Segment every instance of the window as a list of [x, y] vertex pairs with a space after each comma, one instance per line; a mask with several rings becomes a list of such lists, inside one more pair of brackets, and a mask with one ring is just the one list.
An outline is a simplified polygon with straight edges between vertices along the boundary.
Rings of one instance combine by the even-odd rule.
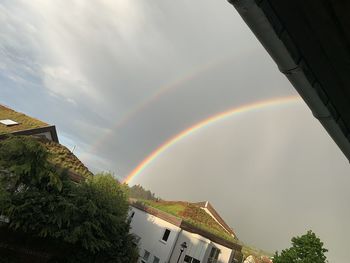
[[210, 263], [214, 263], [218, 262], [218, 258], [220, 253], [220, 250], [214, 247], [212, 247], [209, 257], [207, 262]]
[[135, 246], [136, 244], [136, 246], [140, 244], [141, 237], [135, 234], [134, 235], [134, 241], [133, 242]]
[[148, 260], [150, 256], [150, 252], [146, 250], [145, 249], [144, 254], [141, 261], [142, 263], [146, 263]]
[[163, 241], [167, 242], [168, 239], [171, 231], [168, 229], [167, 228], [164, 232], [162, 239]]
[[184, 262], [191, 262], [192, 258], [190, 256], [186, 255], [185, 254]]
[[200, 263], [200, 260], [194, 258], [189, 256], [190, 255], [185, 255], [184, 262], [191, 263]]
[[19, 123], [15, 121], [8, 119], [3, 119], [5, 120], [0, 120], [0, 123], [5, 125], [8, 126], [18, 125]]
[[159, 263], [160, 261], [160, 259], [158, 257], [154, 256], [153, 263]]

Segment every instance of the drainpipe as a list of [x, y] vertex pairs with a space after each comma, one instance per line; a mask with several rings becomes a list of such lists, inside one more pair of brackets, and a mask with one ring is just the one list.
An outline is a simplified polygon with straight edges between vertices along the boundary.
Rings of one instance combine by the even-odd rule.
[[171, 259], [174, 253], [175, 248], [178, 241], [180, 235], [183, 230], [180, 228], [180, 231], [178, 232], [173, 244], [172, 249], [171, 247], [171, 252], [166, 261], [166, 262], [170, 263], [170, 259]]

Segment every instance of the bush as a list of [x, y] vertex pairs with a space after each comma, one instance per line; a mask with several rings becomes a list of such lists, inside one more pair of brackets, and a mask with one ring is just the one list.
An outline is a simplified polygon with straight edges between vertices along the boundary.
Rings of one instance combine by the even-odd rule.
[[292, 247], [287, 249], [283, 250], [279, 256], [277, 251], [272, 262], [276, 263], [327, 263], [325, 253], [329, 250], [323, 248], [323, 244], [317, 236], [310, 230], [305, 234], [299, 237], [292, 237]]
[[0, 181], [0, 214], [7, 217], [9, 221], [8, 228], [15, 233], [24, 233], [35, 238], [37, 237], [60, 243], [64, 248], [68, 243], [74, 249], [74, 253], [56, 255], [55, 262], [136, 262], [138, 254], [137, 248], [133, 244], [133, 236], [129, 234], [129, 223], [127, 219], [128, 206], [126, 193], [123, 186], [116, 181], [110, 174], [103, 174], [91, 177], [79, 184], [74, 183], [69, 179], [65, 170], [57, 170], [48, 160], [48, 154], [36, 139], [27, 137], [12, 137], [0, 142], [0, 170], [2, 171]]

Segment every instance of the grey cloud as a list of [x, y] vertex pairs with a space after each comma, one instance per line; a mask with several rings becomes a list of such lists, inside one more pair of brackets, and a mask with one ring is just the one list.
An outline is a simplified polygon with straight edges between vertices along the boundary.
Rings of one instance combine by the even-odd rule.
[[333, 261], [346, 262], [347, 256], [341, 245], [349, 232], [349, 228], [346, 224], [350, 218], [345, 200], [350, 197], [346, 189], [350, 182], [348, 162], [331, 139], [312, 116], [307, 108], [300, 103], [293, 106], [271, 109], [230, 118], [226, 121], [207, 128], [184, 140], [168, 150], [158, 158], [132, 182], [141, 183], [165, 198], [196, 201], [209, 199], [236, 230], [240, 238], [257, 246], [272, 251], [288, 247], [291, 236], [299, 235], [309, 229], [316, 231], [329, 249], [329, 259]]
[[[0, 2], [0, 101], [5, 104], [57, 126], [61, 141], [71, 149], [77, 145], [75, 152], [93, 171], [112, 170], [120, 178], [126, 175], [153, 150], [174, 135], [209, 116], [246, 103], [273, 97], [295, 94], [294, 90], [282, 75], [241, 19], [226, 1], [199, 0], [187, 1], [156, 0], [152, 1], [125, 0], [109, 1], [5, 1]], [[344, 200], [348, 199], [348, 163], [318, 123], [312, 119], [309, 111], [302, 108], [294, 112], [278, 109], [270, 116], [250, 113], [249, 118], [236, 116], [232, 125], [221, 124], [192, 139], [192, 143], [170, 150], [151, 165], [140, 181], [165, 198], [195, 200], [210, 199], [237, 230], [242, 239], [267, 249], [279, 249], [288, 245], [290, 237], [311, 227], [326, 239], [331, 251], [331, 260], [345, 261], [341, 248], [349, 231], [346, 223], [349, 217]]]

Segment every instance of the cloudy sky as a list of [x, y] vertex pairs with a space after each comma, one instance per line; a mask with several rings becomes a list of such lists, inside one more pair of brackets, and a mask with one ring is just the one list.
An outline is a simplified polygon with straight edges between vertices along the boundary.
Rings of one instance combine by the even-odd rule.
[[[295, 95], [295, 90], [283, 76], [235, 11], [226, 1], [208, 0], [110, 0], [90, 1], [2, 0], [0, 4], [0, 98], [1, 103], [57, 126], [60, 141], [71, 149], [76, 145], [75, 152], [93, 171], [113, 171], [119, 179], [124, 178], [149, 154], [175, 135], [208, 117], [245, 104], [273, 98]], [[273, 251], [288, 247], [290, 238], [312, 228], [330, 249], [328, 256], [331, 262], [347, 262], [347, 238], [350, 234], [350, 212], [345, 202], [350, 196], [347, 190], [350, 180], [348, 162], [302, 101], [232, 116], [198, 131], [178, 142], [153, 161], [131, 183], [141, 183], [165, 199], [194, 201], [209, 200], [236, 231], [240, 239], [267, 250]]]

